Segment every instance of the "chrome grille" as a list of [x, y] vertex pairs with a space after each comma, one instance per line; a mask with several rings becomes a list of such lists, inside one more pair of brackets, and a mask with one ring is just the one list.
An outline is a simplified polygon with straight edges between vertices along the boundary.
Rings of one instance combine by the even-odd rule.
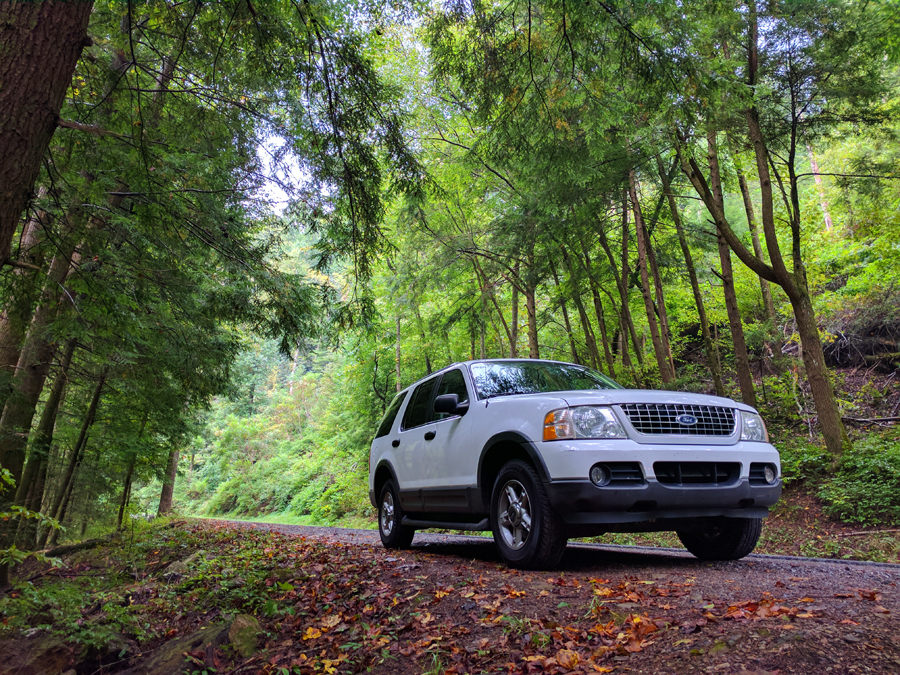
[[[687, 404], [623, 404], [621, 408], [633, 426], [639, 433], [653, 435], [731, 436], [735, 429], [735, 412], [732, 408]], [[693, 416], [697, 420], [696, 424], [686, 425], [679, 422], [678, 418], [685, 415]]]

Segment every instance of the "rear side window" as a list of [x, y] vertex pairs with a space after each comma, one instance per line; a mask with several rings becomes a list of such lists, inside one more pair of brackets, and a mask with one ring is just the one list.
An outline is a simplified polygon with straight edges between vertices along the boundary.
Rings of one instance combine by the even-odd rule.
[[407, 392], [405, 391], [396, 395], [389, 406], [378, 428], [375, 438], [379, 438], [389, 434], [399, 411], [406, 396]]
[[[469, 396], [463, 375], [460, 370], [456, 369], [447, 372], [443, 375], [440, 386], [437, 393], [437, 396], [448, 394], [457, 394], [460, 403], [468, 400]], [[434, 418], [438, 420], [449, 417], [448, 413], [434, 413]]]
[[406, 411], [402, 427], [405, 431], [422, 425], [429, 421], [430, 417], [429, 405], [431, 397], [437, 377], [428, 380], [419, 385], [413, 392], [412, 397]]

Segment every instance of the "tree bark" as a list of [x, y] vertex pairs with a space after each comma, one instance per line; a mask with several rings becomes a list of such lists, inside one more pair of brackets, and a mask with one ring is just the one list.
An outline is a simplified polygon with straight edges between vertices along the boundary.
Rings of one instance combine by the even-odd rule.
[[757, 406], [755, 389], [751, 372], [741, 316], [737, 301], [733, 278], [733, 270], [731, 260], [731, 252], [722, 235], [718, 234], [717, 238], [722, 272], [721, 277], [735, 356], [735, 365], [741, 392], [742, 401], [755, 408]]
[[646, 249], [651, 273], [653, 278], [655, 295], [656, 300], [655, 305], [659, 319], [661, 340], [667, 356], [670, 370], [674, 380], [675, 368], [671, 345], [672, 339], [665, 302], [662, 280], [648, 228], [642, 218], [643, 239]]
[[608, 370], [611, 377], [615, 378], [615, 360], [609, 342], [602, 300], [600, 296], [599, 284], [595, 276], [592, 262], [587, 245], [582, 242], [585, 270], [587, 274], [592, 295], [593, 304], [601, 335], [601, 339]]
[[72, 482], [76, 470], [84, 454], [88, 433], [95, 419], [108, 371], [104, 369], [96, 385], [75, 446], [70, 456], [68, 465], [60, 483], [59, 489], [50, 511], [50, 516], [59, 520], [60, 508]]
[[581, 364], [581, 360], [577, 350], [574, 332], [572, 328], [566, 304], [566, 300], [555, 265], [551, 264], [551, 271], [559, 296], [559, 305], [563, 315], [565, 328], [568, 338], [573, 362], [577, 364]]
[[657, 166], [668, 202], [671, 214], [682, 253], [685, 262], [701, 328], [701, 333], [707, 358], [715, 389], [717, 395], [722, 396], [726, 395], [722, 379], [720, 363], [712, 341], [709, 325], [692, 255], [688, 245], [683, 225], [677, 203], [662, 162], [661, 158], [657, 155]]
[[[16, 368], [20, 352], [35, 305], [40, 295], [41, 286], [38, 269], [14, 268], [11, 274], [10, 294], [3, 303], [3, 308], [0, 314], [0, 414], [12, 390], [11, 383], [15, 376]], [[45, 212], [41, 211], [28, 219], [23, 229], [17, 260], [39, 268], [43, 265], [43, 256], [38, 245], [42, 238], [47, 216]]]
[[173, 448], [170, 452], [160, 498], [159, 506], [157, 515], [161, 516], [165, 515], [171, 511], [173, 507], [173, 501], [174, 487], [177, 474], [179, 451]]
[[0, 267], [9, 261], [12, 238], [30, 199], [42, 160], [55, 130], [64, 98], [83, 48], [88, 44], [87, 28], [93, 4], [92, 0], [29, 2], [8, 0], [0, 2], [0, 81], [0, 145], [3, 150], [0, 162]]
[[538, 339], [538, 334], [536, 310], [536, 288], [532, 285], [528, 284], [524, 290], [527, 319], [527, 333], [529, 352], [529, 358], [536, 359], [540, 358]]
[[[638, 349], [639, 344], [628, 301], [628, 265], [627, 261], [628, 215], [627, 203], [623, 203], [623, 226], [622, 230], [623, 242], [623, 272], [621, 276], [618, 271], [616, 262], [612, 254], [611, 248], [602, 227], [598, 228], [599, 239], [602, 247], [608, 258], [620, 298], [623, 327], [630, 335], [638, 363], [643, 367], [643, 356]], [[623, 366], [631, 366], [624, 361], [628, 358], [627, 343], [623, 348]]]
[[396, 390], [398, 393], [402, 390], [401, 377], [401, 321], [399, 313], [396, 318], [395, 331], [396, 338], [395, 347], [395, 368]]
[[674, 376], [669, 366], [668, 354], [660, 334], [656, 316], [656, 311], [651, 293], [648, 266], [646, 242], [644, 237], [645, 231], [641, 210], [636, 189], [636, 177], [632, 168], [629, 172], [629, 190], [635, 222], [635, 227], [638, 251], [638, 260], [642, 291], [651, 338], [661, 378], [665, 385], [674, 382]]
[[[572, 298], [578, 312], [580, 320], [582, 325], [586, 343], [592, 364], [595, 369], [601, 369], [602, 361], [596, 341], [596, 337], [587, 312], [584, 306], [578, 286], [576, 271], [567, 248], [563, 245], [561, 248], [562, 257], [572, 285]], [[600, 330], [605, 330], [602, 325]]]
[[[510, 345], [509, 358], [518, 358], [518, 350], [517, 346], [519, 330], [519, 290], [516, 284], [512, 284], [511, 299], [510, 341]], [[519, 267], [518, 262], [513, 270], [515, 275], [518, 275]]]

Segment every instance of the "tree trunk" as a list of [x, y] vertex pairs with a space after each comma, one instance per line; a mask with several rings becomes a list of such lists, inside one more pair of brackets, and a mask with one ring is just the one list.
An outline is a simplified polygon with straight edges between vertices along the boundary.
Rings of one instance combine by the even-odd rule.
[[[518, 351], [517, 347], [519, 327], [519, 288], [513, 283], [511, 294], [511, 309], [510, 332], [510, 347], [509, 358], [518, 358]], [[514, 273], [517, 277], [519, 270], [519, 266], [517, 263], [514, 269]]]
[[721, 279], [723, 283], [723, 289], [735, 355], [735, 364], [743, 402], [755, 408], [757, 406], [755, 389], [751, 372], [740, 312], [738, 307], [733, 278], [733, 270], [731, 260], [731, 252], [723, 236], [718, 234], [717, 239], [722, 270]]
[[654, 288], [656, 300], [655, 305], [659, 319], [661, 340], [667, 356], [669, 367], [674, 379], [675, 368], [671, 345], [671, 331], [669, 325], [661, 276], [648, 228], [641, 217], [643, 232], [643, 240], [646, 247], [648, 259], [654, 282]]
[[122, 530], [123, 524], [124, 512], [130, 496], [132, 482], [132, 478], [136, 462], [137, 455], [135, 452], [131, 457], [123, 484], [123, 490], [118, 512], [117, 523], [117, 530]]
[[83, 456], [89, 430], [95, 419], [108, 371], [104, 370], [96, 384], [92, 398], [81, 428], [78, 439], [69, 459], [69, 463], [62, 478], [57, 495], [54, 501], [49, 515], [58, 520], [62, 502], [70, 486], [77, 467]]
[[661, 159], [657, 155], [657, 166], [669, 205], [671, 214], [687, 269], [690, 283], [698, 314], [704, 346], [715, 389], [717, 395], [726, 396], [721, 374], [721, 366], [711, 338], [708, 320], [692, 256], [687, 241], [677, 204]]
[[524, 290], [527, 319], [527, 333], [529, 352], [529, 359], [540, 359], [538, 339], [538, 332], [536, 310], [536, 290], [534, 286], [528, 285]]
[[[741, 191], [754, 251], [756, 257], [763, 261], [765, 260], [760, 238], [750, 191], [745, 176], [741, 170], [737, 168], [739, 184]], [[760, 285], [766, 317], [772, 321], [773, 326], [777, 326], [777, 317], [770, 285], [768, 281], [760, 277]], [[776, 353], [780, 353], [780, 345]]]
[[822, 179], [819, 173], [819, 168], [811, 145], [806, 145], [815, 182], [820, 199], [820, 203], [823, 213], [826, 231], [831, 232], [833, 225], [829, 210], [829, 205], [825, 196]]
[[[134, 451], [131, 456], [123, 486], [123, 492], [118, 513], [117, 524], [117, 530], [121, 530], [123, 525], [124, 512], [130, 497], [132, 484], [132, 480], [137, 458], [138, 450]], [[148, 420], [149, 414], [145, 412], [137, 438], [138, 442], [142, 437]], [[193, 466], [193, 454], [191, 464]]]
[[[643, 367], [643, 356], [638, 349], [639, 344], [628, 301], [628, 266], [627, 262], [628, 214], [627, 203], [623, 203], [623, 272], [620, 277], [616, 263], [602, 227], [598, 228], [599, 239], [602, 247], [608, 258], [620, 298], [623, 327], [630, 334], [638, 363]], [[623, 350], [623, 365], [630, 366], [624, 359], [628, 358], [627, 344]]]
[[[68, 379], [68, 372], [76, 344], [75, 339], [69, 339], [67, 346], [50, 394], [45, 404], [38, 426], [35, 430], [24, 471], [18, 484], [13, 504], [30, 510], [38, 510], [43, 499], [43, 495], [49, 451], [58, 412]], [[17, 547], [24, 548], [29, 547], [28, 540], [33, 539], [34, 528], [30, 526], [34, 521], [30, 519], [23, 519], [16, 539]]]
[[55, 130], [66, 91], [71, 83], [76, 64], [84, 47], [88, 44], [87, 29], [93, 1], [62, 2], [51, 0], [43, 2], [26, 2], [7, 0], [0, 2], [0, 77], [0, 146], [3, 150], [0, 162], [0, 267], [8, 262], [12, 239], [32, 193], [42, 160]]
[[607, 331], [604, 311], [598, 283], [594, 274], [592, 261], [586, 244], [582, 242], [583, 246], [584, 260], [585, 271], [586, 271], [591, 289], [593, 304], [601, 335], [601, 339], [608, 370], [611, 377], [615, 378], [615, 360], [609, 342]]
[[577, 364], [581, 364], [581, 360], [576, 347], [576, 343], [569, 316], [566, 306], [565, 294], [562, 290], [559, 277], [555, 265], [551, 264], [551, 271], [559, 296], [559, 303], [564, 319], [564, 324], [568, 339], [573, 362]]
[[[572, 298], [578, 312], [580, 320], [582, 325], [586, 343], [593, 367], [600, 370], [602, 361], [596, 341], [596, 337], [587, 312], [585, 308], [578, 288], [578, 284], [574, 266], [572, 265], [571, 258], [568, 251], [565, 246], [561, 246], [561, 250], [563, 258], [572, 286]], [[605, 330], [603, 326], [601, 324], [601, 330]]]
[[641, 210], [636, 189], [636, 181], [633, 168], [629, 172], [629, 190], [635, 221], [635, 227], [638, 251], [638, 260], [642, 291], [651, 338], [661, 378], [664, 384], [668, 384], [674, 381], [674, 376], [669, 367], [668, 354], [661, 337], [656, 317], [656, 311], [651, 293], [649, 277], [646, 242], [644, 236], [645, 232]]
[[157, 515], [161, 516], [165, 515], [171, 511], [173, 507], [173, 501], [174, 487], [177, 474], [179, 451], [173, 448], [170, 452], [160, 498], [159, 506]]
[[396, 323], [395, 330], [396, 334], [395, 353], [395, 368], [396, 390], [398, 393], [402, 390], [401, 377], [401, 321], [399, 313], [396, 318]]
[[[2, 312], [0, 312], [0, 414], [12, 390], [11, 383], [15, 376], [15, 370], [20, 352], [35, 305], [40, 295], [41, 286], [38, 269], [17, 268], [12, 271], [8, 297], [4, 300]], [[39, 268], [43, 265], [43, 257], [38, 246], [42, 238], [47, 213], [41, 211], [28, 219], [23, 229], [17, 260]], [[42, 188], [42, 193], [47, 191]]]

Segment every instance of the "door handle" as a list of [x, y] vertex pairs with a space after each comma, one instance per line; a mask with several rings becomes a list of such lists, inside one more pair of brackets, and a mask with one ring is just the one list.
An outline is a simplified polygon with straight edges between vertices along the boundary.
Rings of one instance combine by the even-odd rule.
[[425, 433], [424, 437], [426, 441], [429, 441], [435, 438], [436, 434], [435, 431], [429, 431]]
[[392, 447], [397, 448], [400, 444], [400, 440], [398, 439], [394, 439], [391, 443]]

